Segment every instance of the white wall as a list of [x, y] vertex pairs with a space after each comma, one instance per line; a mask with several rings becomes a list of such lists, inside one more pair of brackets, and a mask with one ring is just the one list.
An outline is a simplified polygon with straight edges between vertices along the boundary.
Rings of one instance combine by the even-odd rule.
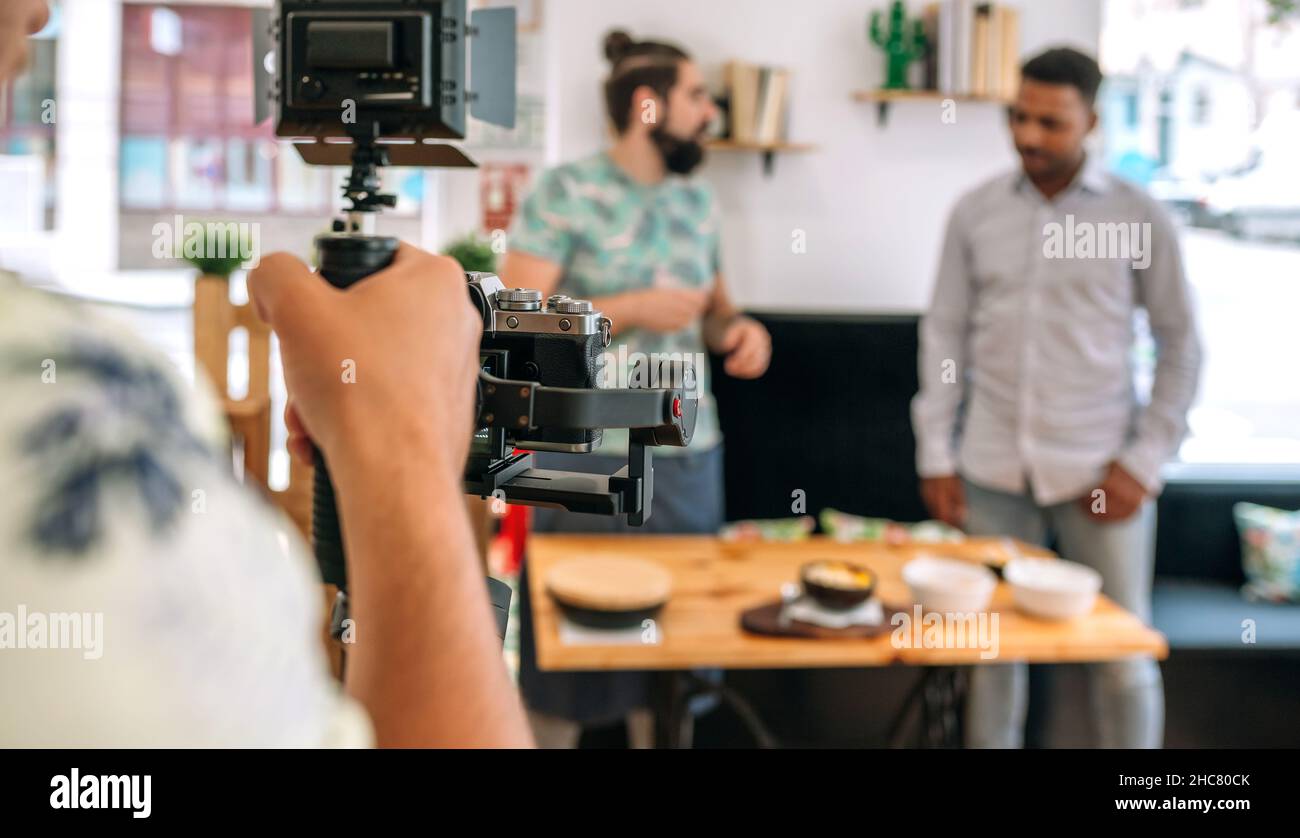
[[[714, 153], [703, 171], [719, 192], [724, 212], [724, 270], [736, 298], [750, 308], [791, 310], [915, 311], [926, 305], [945, 215], [959, 193], [1014, 162], [1002, 110], [989, 104], [958, 104], [956, 124], [942, 124], [938, 104], [909, 103], [893, 106], [885, 127], [876, 127], [875, 106], [852, 102], [851, 91], [880, 85], [883, 73], [881, 53], [866, 38], [867, 12], [887, 3], [840, 0], [556, 0], [546, 3], [548, 158], [555, 163], [595, 152], [607, 142], [599, 85], [607, 69], [601, 53], [602, 36], [613, 27], [625, 28], [635, 37], [675, 41], [692, 53], [715, 86], [721, 88], [721, 66], [731, 57], [792, 69], [790, 140], [816, 144], [813, 153], [778, 155], [774, 175], [765, 179], [757, 154]], [[1096, 53], [1100, 28], [1100, 0], [1027, 0], [1010, 4], [1022, 7], [1022, 53], [1064, 43]], [[791, 253], [792, 230], [806, 231], [807, 253]]]
[[[547, 160], [553, 163], [591, 153], [607, 142], [599, 88], [607, 69], [600, 52], [603, 35], [617, 25], [637, 36], [678, 41], [694, 54], [719, 88], [722, 63], [733, 57], [792, 69], [791, 139], [817, 144], [815, 152], [778, 156], [774, 176], [765, 179], [757, 154], [714, 154], [703, 173], [717, 188], [724, 210], [724, 267], [738, 301], [749, 307], [810, 310], [917, 311], [926, 302], [944, 218], [953, 200], [964, 188], [1013, 163], [1000, 110], [990, 105], [960, 105], [956, 124], [942, 124], [937, 103], [895, 105], [887, 126], [876, 126], [874, 106], [852, 102], [851, 91], [876, 86], [881, 82], [882, 56], [865, 38], [867, 12], [886, 5], [884, 0], [551, 0], [545, 3], [541, 66], [547, 100]], [[60, 47], [58, 211], [54, 274], [82, 292], [104, 289], [117, 265], [117, 123], [121, 0], [64, 0], [64, 27]], [[1021, 0], [1023, 52], [1068, 42], [1095, 52], [1100, 28], [1100, 0]], [[447, 234], [473, 228], [478, 216], [476, 172], [437, 172], [429, 226], [440, 231], [425, 246], [439, 246]], [[798, 228], [807, 234], [807, 253], [791, 254], [791, 233]]]

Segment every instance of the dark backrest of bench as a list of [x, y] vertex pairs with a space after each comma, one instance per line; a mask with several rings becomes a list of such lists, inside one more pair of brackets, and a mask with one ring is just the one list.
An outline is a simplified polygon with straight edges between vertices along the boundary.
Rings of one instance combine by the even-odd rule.
[[[772, 333], [774, 349], [770, 372], [756, 382], [728, 378], [714, 357], [713, 383], [726, 443], [727, 519], [732, 520], [791, 516], [792, 491], [804, 490], [809, 515], [828, 507], [863, 515], [913, 522], [927, 517], [918, 494], [909, 406], [917, 387], [917, 317], [905, 315], [862, 316], [773, 314], [757, 316]], [[1158, 505], [1157, 575], [1214, 580], [1237, 585], [1243, 581], [1239, 540], [1232, 515], [1232, 504], [1243, 500], [1286, 509], [1300, 508], [1300, 484], [1277, 482], [1171, 482], [1162, 495]]]
[[1278, 482], [1202, 481], [1182, 481], [1168, 483], [1159, 499], [1156, 558], [1156, 574], [1160, 576], [1211, 579], [1239, 585], [1244, 580], [1239, 536], [1231, 509], [1236, 502], [1244, 501], [1285, 509], [1300, 509], [1300, 484]]
[[773, 335], [773, 359], [767, 375], [753, 382], [727, 377], [715, 357], [712, 380], [726, 444], [727, 519], [790, 517], [793, 491], [805, 491], [808, 515], [829, 507], [856, 514], [913, 522], [927, 517], [920, 499], [914, 465], [914, 442], [909, 415], [910, 401], [917, 390], [917, 316], [784, 315], [758, 315]]

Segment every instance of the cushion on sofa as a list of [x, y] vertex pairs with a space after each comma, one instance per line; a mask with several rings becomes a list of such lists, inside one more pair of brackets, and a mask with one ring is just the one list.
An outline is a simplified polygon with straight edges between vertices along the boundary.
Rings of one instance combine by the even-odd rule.
[[1244, 570], [1247, 580], [1246, 587], [1253, 596], [1273, 601], [1300, 602], [1300, 511], [1289, 511], [1241, 501], [1233, 506], [1233, 512], [1240, 536]]

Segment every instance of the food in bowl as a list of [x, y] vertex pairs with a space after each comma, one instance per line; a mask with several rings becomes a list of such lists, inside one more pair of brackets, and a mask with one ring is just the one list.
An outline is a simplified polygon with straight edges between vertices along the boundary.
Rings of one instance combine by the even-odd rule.
[[921, 605], [924, 611], [954, 613], [976, 612], [985, 610], [990, 602], [997, 584], [997, 577], [992, 571], [980, 564], [960, 559], [922, 555], [903, 565], [902, 576], [912, 594], [914, 602]]
[[821, 605], [834, 609], [844, 609], [851, 608], [867, 600], [873, 592], [876, 584], [876, 575], [868, 568], [845, 561], [828, 559], [809, 562], [801, 567], [800, 578], [805, 593]]
[[1011, 587], [1014, 602], [1017, 608], [1033, 616], [1055, 620], [1071, 619], [1091, 612], [1102, 585], [1102, 576], [1095, 570], [1085, 565], [1060, 559], [1021, 558], [1008, 562], [1003, 571], [1004, 578]]

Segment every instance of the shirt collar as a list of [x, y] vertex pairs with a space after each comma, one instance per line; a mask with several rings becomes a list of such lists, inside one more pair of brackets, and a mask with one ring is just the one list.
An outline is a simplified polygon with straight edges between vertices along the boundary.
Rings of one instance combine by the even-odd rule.
[[1084, 165], [1076, 180], [1084, 189], [1099, 195], [1106, 194], [1110, 189], [1110, 177], [1104, 166], [1104, 161], [1098, 156], [1090, 154], [1085, 157]]
[[[1084, 163], [1072, 182], [1061, 194], [1070, 194], [1080, 189], [1095, 195], [1103, 195], [1108, 193], [1110, 189], [1110, 177], [1105, 168], [1104, 161], [1098, 156], [1091, 154], [1086, 154]], [[1013, 184], [1016, 191], [1023, 191], [1026, 187], [1033, 188], [1028, 178], [1022, 170], [1018, 170], [1017, 175], [1013, 180]]]

